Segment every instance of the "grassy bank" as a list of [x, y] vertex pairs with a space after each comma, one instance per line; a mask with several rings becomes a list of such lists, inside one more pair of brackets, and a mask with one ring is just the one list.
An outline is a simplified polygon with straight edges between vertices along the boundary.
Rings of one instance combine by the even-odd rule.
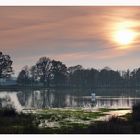
[[[94, 110], [72, 109], [51, 109], [39, 110], [33, 111], [29, 113], [17, 113], [14, 109], [10, 109], [6, 108], [7, 109], [0, 109], [0, 133], [3, 134], [79, 134], [98, 133], [97, 129], [101, 130], [100, 129], [100, 126], [105, 125], [104, 123], [109, 123], [107, 122], [98, 121], [96, 120], [100, 117], [104, 117], [108, 113], [115, 109], [104, 109]], [[103, 131], [98, 131], [101, 132]]]

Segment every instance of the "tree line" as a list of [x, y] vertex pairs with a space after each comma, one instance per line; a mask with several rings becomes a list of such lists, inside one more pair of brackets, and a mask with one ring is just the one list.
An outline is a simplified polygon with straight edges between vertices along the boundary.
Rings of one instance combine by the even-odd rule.
[[[81, 65], [77, 65], [69, 67], [66, 66], [63, 62], [55, 60], [53, 60], [47, 57], [41, 57], [34, 65], [30, 67], [25, 65], [19, 73], [17, 79], [17, 84], [23, 86], [33, 86], [38, 85], [48, 87], [64, 87], [93, 88], [103, 87], [108, 88], [113, 87], [111, 88], [126, 87], [140, 87], [140, 68], [135, 69], [131, 71], [129, 69], [126, 71], [112, 70], [111, 68], [107, 67], [106, 67], [102, 69], [96, 69], [92, 68], [88, 69], [83, 68]], [[0, 78], [6, 78], [10, 77], [13, 73], [12, 63], [13, 63], [9, 55], [4, 55], [1, 51], [0, 53]]]

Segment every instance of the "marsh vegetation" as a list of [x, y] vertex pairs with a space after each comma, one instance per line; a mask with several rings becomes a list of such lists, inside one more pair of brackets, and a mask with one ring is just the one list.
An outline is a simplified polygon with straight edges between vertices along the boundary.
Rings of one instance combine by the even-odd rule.
[[70, 134], [71, 133], [80, 134], [80, 133], [84, 134], [89, 133], [94, 133], [94, 131], [90, 131], [96, 126], [96, 131], [98, 127], [98, 126], [104, 122], [95, 120], [99, 118], [99, 117], [106, 116], [109, 111], [103, 109], [94, 111], [88, 110], [76, 109], [51, 109], [39, 110], [27, 112], [17, 112], [12, 108], [4, 108], [0, 110], [0, 133], [9, 134], [13, 133], [18, 134], [18, 133], [23, 134], [21, 133], [26, 134], [31, 133], [29, 134], [35, 133], [33, 134], [39, 133], [39, 134], [43, 133], [47, 134], [52, 133]]

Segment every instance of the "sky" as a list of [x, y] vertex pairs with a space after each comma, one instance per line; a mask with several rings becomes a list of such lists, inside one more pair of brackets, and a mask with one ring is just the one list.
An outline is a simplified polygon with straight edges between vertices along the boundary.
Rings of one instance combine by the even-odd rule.
[[[117, 70], [121, 70], [132, 69], [140, 67], [140, 11], [140, 7], [105, 7], [101, 6], [96, 7], [92, 6], [87, 7], [83, 6], [79, 7], [74, 6], [70, 7], [67, 6], [63, 7], [44, 7], [10, 7], [0, 7], [0, 50], [5, 54], [9, 54], [13, 62], [13, 67], [16, 75], [25, 65], [33, 66], [37, 62], [39, 58], [44, 56], [49, 57], [53, 59], [61, 61], [68, 66], [71, 66], [79, 64], [86, 68], [94, 68], [99, 69], [103, 68], [107, 66], [113, 69]], [[124, 44], [123, 41], [127, 41], [128, 43]], [[132, 32], [135, 35], [131, 36]], [[126, 30], [129, 31], [127, 34]]]

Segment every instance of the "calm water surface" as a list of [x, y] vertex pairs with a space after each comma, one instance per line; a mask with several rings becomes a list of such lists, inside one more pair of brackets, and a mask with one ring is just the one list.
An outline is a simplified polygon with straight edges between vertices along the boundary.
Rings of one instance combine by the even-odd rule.
[[140, 102], [140, 90], [124, 90], [99, 90], [95, 90], [96, 96], [96, 102], [93, 103], [91, 100], [91, 91], [85, 90], [54, 90], [50, 89], [52, 90], [34, 90], [14, 91], [1, 91], [0, 94], [0, 107], [11, 106], [15, 107], [17, 110], [30, 109], [41, 109], [50, 107], [54, 108], [73, 107], [71, 108], [79, 107], [92, 108], [90, 107], [97, 108], [104, 108], [102, 107], [109, 108], [128, 108], [132, 107], [133, 104]]

